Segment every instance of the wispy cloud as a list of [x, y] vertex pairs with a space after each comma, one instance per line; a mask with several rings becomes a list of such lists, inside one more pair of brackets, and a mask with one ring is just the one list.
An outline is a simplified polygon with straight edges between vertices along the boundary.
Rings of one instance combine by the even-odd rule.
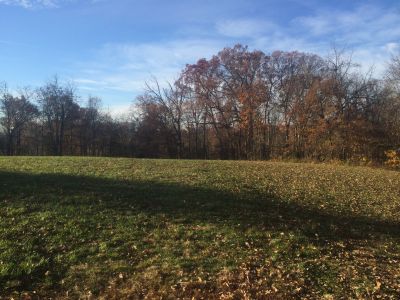
[[295, 25], [302, 26], [315, 36], [333, 36], [349, 43], [364, 42], [370, 42], [399, 38], [400, 34], [400, 14], [398, 10], [394, 9], [387, 9], [374, 5], [364, 5], [349, 11], [320, 11], [311, 16], [303, 17], [299, 17], [294, 20]]
[[367, 6], [363, 5], [352, 9], [332, 11], [322, 10], [316, 11], [310, 15], [297, 17], [284, 24], [280, 24], [258, 18], [226, 18], [209, 25], [208, 33], [185, 32], [181, 37], [156, 42], [140, 43], [108, 43], [96, 50], [91, 61], [79, 64], [74, 81], [85, 91], [92, 93], [118, 92], [131, 95], [131, 100], [136, 95], [143, 92], [145, 81], [154, 76], [161, 82], [172, 81], [177, 78], [181, 69], [188, 63], [195, 63], [198, 59], [216, 54], [223, 48], [240, 42], [249, 45], [250, 49], [257, 49], [269, 52], [276, 50], [295, 50], [316, 53], [323, 56], [329, 53], [333, 43], [340, 48], [345, 47], [353, 53], [353, 59], [362, 65], [365, 72], [374, 66], [376, 76], [383, 74], [386, 63], [391, 56], [400, 50], [400, 16], [395, 10], [378, 6]]
[[400, 43], [396, 42], [392, 42], [385, 44], [384, 49], [384, 50], [392, 55], [395, 55], [399, 53], [400, 47]]
[[308, 41], [330, 41], [342, 47], [345, 47], [352, 51], [354, 60], [360, 63], [364, 70], [368, 69], [373, 66], [377, 75], [383, 74], [386, 61], [399, 50], [400, 30], [400, 14], [397, 8], [384, 8], [377, 5], [362, 5], [352, 10], [342, 11], [341, 10], [319, 11], [310, 16], [295, 18], [292, 23], [299, 29], [305, 32], [309, 33]]
[[[0, 0], [0, 4], [6, 5], [17, 6], [27, 9], [53, 8], [57, 8], [70, 3], [76, 3], [80, 1], [78, 0]], [[87, 0], [85, 1], [91, 3], [95, 4], [96, 3], [106, 1], [104, 0]]]
[[277, 29], [275, 24], [264, 20], [254, 19], [233, 19], [227, 20], [217, 22], [216, 27], [218, 33], [225, 36], [236, 38], [244, 37], [248, 37], [252, 38], [264, 35], [268, 33]]
[[29, 9], [43, 7], [57, 7], [58, 5], [58, 1], [54, 0], [0, 0], [0, 4], [18, 6]]
[[133, 95], [141, 93], [144, 89], [146, 80], [150, 80], [154, 75], [161, 83], [175, 79], [179, 75], [179, 71], [188, 63], [194, 63], [199, 59], [203, 57], [210, 57], [225, 46], [223, 42], [218, 40], [199, 39], [197, 40], [176, 40], [167, 42], [134, 44], [107, 44], [98, 50], [93, 61], [89, 63], [80, 63], [81, 70], [74, 81], [81, 86], [81, 89], [92, 90], [113, 90], [123, 92], [129, 92]]

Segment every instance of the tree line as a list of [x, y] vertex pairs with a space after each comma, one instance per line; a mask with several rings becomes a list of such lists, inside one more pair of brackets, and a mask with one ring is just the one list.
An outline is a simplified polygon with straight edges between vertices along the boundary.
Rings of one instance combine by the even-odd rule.
[[276, 51], [269, 54], [257, 50], [251, 51], [245, 46], [237, 45], [231, 48], [225, 48], [210, 59], [200, 59], [197, 63], [188, 65], [181, 71], [176, 81], [162, 85], [155, 78], [146, 84], [146, 89], [135, 99], [135, 108], [129, 117], [119, 118], [103, 112], [100, 98], [90, 96], [85, 105], [78, 104], [76, 92], [72, 86], [59, 83], [57, 77], [33, 91], [24, 89], [17, 95], [10, 93], [5, 84], [0, 93], [0, 104], [2, 133], [0, 137], [0, 152], [7, 155], [62, 155], [111, 156], [216, 159], [259, 159], [288, 158], [326, 160], [334, 159], [380, 161], [384, 160], [385, 151], [400, 148], [400, 56], [394, 57], [388, 65], [384, 78], [374, 79], [372, 72], [364, 72], [343, 52], [335, 50], [326, 58], [310, 53]]

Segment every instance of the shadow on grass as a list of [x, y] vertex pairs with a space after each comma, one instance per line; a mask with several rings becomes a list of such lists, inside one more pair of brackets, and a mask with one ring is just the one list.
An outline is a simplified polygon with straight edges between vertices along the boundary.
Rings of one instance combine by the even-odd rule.
[[[137, 181], [117, 180], [94, 177], [51, 174], [37, 174], [0, 172], [0, 208], [22, 205], [28, 207], [27, 214], [51, 208], [54, 203], [60, 210], [74, 208], [77, 212], [91, 212], [88, 208], [98, 205], [103, 210], [123, 215], [128, 211], [133, 211], [151, 216], [161, 214], [172, 222], [188, 224], [220, 224], [234, 227], [239, 232], [244, 232], [250, 227], [257, 230], [266, 230], [272, 232], [295, 232], [300, 233], [316, 243], [325, 243], [333, 241], [345, 241], [351, 239], [360, 239], [367, 240], [381, 234], [396, 238], [400, 238], [400, 227], [398, 222], [385, 222], [366, 217], [362, 217], [351, 214], [340, 216], [334, 214], [322, 213], [316, 208], [304, 207], [294, 203], [288, 203], [281, 199], [252, 190], [233, 192], [223, 191], [208, 187], [192, 186], [151, 181]], [[4, 276], [3, 280], [18, 278], [22, 280], [18, 288], [31, 287], [35, 280], [35, 274]], [[59, 269], [57, 273], [58, 278], [54, 278], [54, 282], [61, 279], [66, 269]], [[34, 271], [43, 274], [46, 269]]]
[[[191, 186], [153, 181], [140, 181], [118, 180], [97, 177], [51, 174], [35, 174], [4, 172], [0, 172], [0, 201], [5, 200], [12, 202], [14, 198], [27, 205], [32, 204], [36, 205], [54, 203], [67, 206], [76, 205], [84, 208], [85, 205], [96, 206], [95, 198], [107, 209], [111, 209], [122, 213], [128, 209], [133, 209], [149, 214], [163, 214], [167, 217], [185, 222], [228, 223], [232, 222], [237, 228], [253, 226], [269, 230], [289, 230], [300, 231], [307, 236], [316, 234], [322, 239], [338, 240], [351, 238], [355, 239], [359, 238], [366, 239], [371, 234], [380, 233], [395, 237], [400, 237], [400, 223], [377, 220], [372, 218], [348, 214], [344, 215], [329, 214], [313, 207], [304, 207], [296, 203], [289, 203], [272, 195], [263, 194], [255, 190], [246, 190], [242, 192], [227, 192], [208, 187]], [[353, 230], [361, 227], [368, 230]]]

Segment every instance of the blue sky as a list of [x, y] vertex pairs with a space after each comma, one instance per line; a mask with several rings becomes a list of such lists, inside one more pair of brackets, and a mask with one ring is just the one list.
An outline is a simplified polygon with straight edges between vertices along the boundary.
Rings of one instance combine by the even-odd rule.
[[381, 75], [390, 56], [400, 51], [400, 1], [342, 1], [302, 0], [279, 1], [257, 0], [180, 0], [24, 0], [0, 0], [0, 81], [6, 81], [12, 89], [25, 86], [37, 87], [56, 74], [63, 80], [74, 82], [83, 102], [89, 94], [99, 96], [103, 99], [104, 106], [114, 112], [125, 112], [135, 97], [143, 91], [145, 81], [155, 76], [162, 82], [174, 79], [186, 63], [193, 63], [203, 57], [209, 57], [225, 47], [240, 43], [267, 53], [276, 50], [296, 50], [326, 55], [334, 43], [339, 48], [345, 47], [351, 51], [354, 60], [363, 64], [364, 71], [374, 65], [376, 77]]

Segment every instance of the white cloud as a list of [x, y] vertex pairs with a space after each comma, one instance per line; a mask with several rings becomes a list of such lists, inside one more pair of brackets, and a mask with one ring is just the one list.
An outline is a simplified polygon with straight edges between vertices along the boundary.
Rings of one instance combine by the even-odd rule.
[[112, 104], [114, 105], [104, 107], [103, 110], [104, 112], [109, 113], [112, 117], [116, 117], [120, 119], [128, 119], [135, 111], [135, 106], [134, 108], [133, 104]]

